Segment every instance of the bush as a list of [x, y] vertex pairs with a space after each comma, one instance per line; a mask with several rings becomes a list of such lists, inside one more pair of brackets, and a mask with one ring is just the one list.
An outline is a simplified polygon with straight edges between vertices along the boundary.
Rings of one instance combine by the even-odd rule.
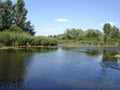
[[22, 33], [23, 31], [20, 27], [14, 26], [12, 26], [7, 30], [11, 32]]

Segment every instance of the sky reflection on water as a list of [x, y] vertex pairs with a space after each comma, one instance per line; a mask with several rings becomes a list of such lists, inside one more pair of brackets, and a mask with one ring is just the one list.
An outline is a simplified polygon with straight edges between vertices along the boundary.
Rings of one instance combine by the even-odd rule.
[[103, 90], [101, 89], [108, 90], [119, 90], [120, 86], [119, 87], [120, 79], [120, 63], [119, 58], [115, 58], [114, 56], [119, 53], [119, 47], [116, 51], [116, 49], [106, 49], [100, 48], [102, 49], [83, 47], [71, 48], [67, 48], [63, 47], [65, 48], [51, 49], [40, 49], [37, 51], [0, 51], [0, 89], [4, 89], [10, 90], [8, 89], [33, 90], [35, 89], [39, 90], [43, 90], [41, 89], [48, 90], [84, 90], [82, 89], [92, 90], [96, 89], [97, 90]]

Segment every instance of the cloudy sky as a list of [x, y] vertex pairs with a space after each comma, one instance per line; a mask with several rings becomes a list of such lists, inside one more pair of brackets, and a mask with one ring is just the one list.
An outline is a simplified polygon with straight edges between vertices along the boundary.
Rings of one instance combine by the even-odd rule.
[[36, 35], [50, 35], [59, 34], [64, 32], [66, 28], [80, 28], [86, 30], [90, 28], [92, 28], [102, 30], [102, 27], [104, 23], [109, 22], [113, 25], [115, 25], [120, 28], [120, 0], [25, 0], [26, 7], [29, 12], [27, 17], [35, 26]]

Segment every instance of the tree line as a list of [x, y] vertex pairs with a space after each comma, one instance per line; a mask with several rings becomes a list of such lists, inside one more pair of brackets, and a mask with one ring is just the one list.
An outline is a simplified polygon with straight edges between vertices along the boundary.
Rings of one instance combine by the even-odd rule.
[[[68, 41], [73, 41], [73, 43], [79, 42], [77, 43], [84, 44], [82, 43], [87, 44], [92, 44], [97, 45], [95, 44], [104, 45], [111, 45], [120, 46], [120, 32], [118, 27], [114, 26], [113, 26], [109, 23], [105, 23], [103, 27], [103, 31], [102, 31], [95, 29], [81, 30], [83, 29], [70, 28], [66, 29], [66, 31], [62, 34], [56, 35], [52, 37], [54, 37], [62, 41], [67, 41], [70, 42]], [[66, 43], [68, 42], [66, 42], [64, 42]]]
[[22, 30], [31, 34], [32, 35], [36, 34], [35, 33], [34, 28], [34, 26], [30, 24], [32, 23], [29, 21], [27, 21], [27, 17], [25, 16], [27, 16], [27, 12], [28, 12], [26, 8], [25, 9], [25, 5], [24, 0], [16, 0], [18, 1], [14, 4], [13, 5], [12, 0], [0, 0], [0, 31], [2, 31], [9, 30], [11, 26], [12, 27], [16, 27], [16, 28], [18, 27], [22, 29]]

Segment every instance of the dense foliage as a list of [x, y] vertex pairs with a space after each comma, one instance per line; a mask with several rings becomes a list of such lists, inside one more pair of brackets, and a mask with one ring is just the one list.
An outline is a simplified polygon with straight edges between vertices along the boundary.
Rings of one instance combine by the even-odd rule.
[[105, 23], [103, 28], [103, 32], [99, 31], [101, 30], [90, 29], [86, 30], [71, 28], [70, 30], [69, 28], [67, 29], [66, 30], [63, 34], [60, 34], [56, 36], [53, 37], [55, 37], [61, 41], [61, 43], [70, 44], [74, 44], [89, 45], [99, 45], [103, 46], [101, 45], [106, 46], [104, 45], [109, 46], [120, 46], [120, 33], [119, 28], [115, 27], [117, 26], [112, 26], [111, 24], [107, 23]]
[[21, 31], [18, 32], [14, 30], [11, 29], [11, 30], [4, 31], [0, 33], [0, 47], [5, 46], [56, 46], [58, 43], [57, 39], [53, 38], [49, 38], [44, 36], [32, 36], [28, 33], [24, 32], [19, 32]]
[[115, 43], [119, 42], [120, 38], [120, 33], [119, 28], [118, 28], [115, 26], [113, 26], [108, 23], [106, 23], [103, 28], [104, 32], [104, 42], [109, 43], [117, 42]]
[[14, 4], [13, 5], [12, 0], [3, 0], [5, 1], [0, 0], [0, 31], [3, 31], [10, 28], [11, 26], [15, 26], [19, 27], [24, 31], [28, 32], [32, 35], [36, 34], [35, 33], [33, 25], [32, 26], [30, 21], [29, 20], [28, 22], [26, 16], [28, 11], [27, 10], [25, 7], [25, 5], [24, 0], [17, 0], [16, 4]]
[[85, 31], [86, 30], [72, 28], [70, 29], [66, 29], [66, 31], [62, 34], [57, 35], [56, 38], [60, 40], [62, 42], [60, 43], [71, 44], [75, 44], [88, 45], [92, 45], [95, 44], [93, 45], [102, 44], [103, 34], [103, 33], [98, 30], [93, 29], [89, 29]]

